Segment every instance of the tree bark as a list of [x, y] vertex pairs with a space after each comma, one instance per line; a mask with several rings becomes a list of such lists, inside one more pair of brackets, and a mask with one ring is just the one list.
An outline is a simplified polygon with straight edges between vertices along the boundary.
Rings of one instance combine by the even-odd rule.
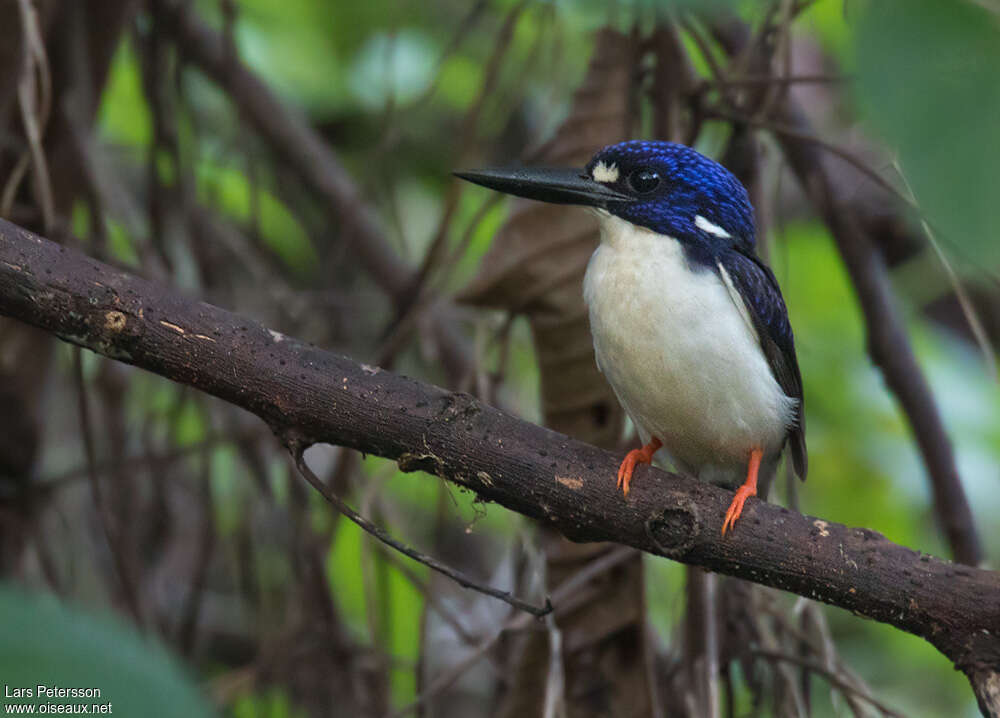
[[621, 457], [521, 420], [460, 393], [453, 393], [309, 346], [226, 310], [184, 297], [173, 290], [130, 275], [0, 220], [0, 312], [56, 334], [62, 339], [197, 388], [257, 414], [288, 444], [331, 442], [395, 460], [403, 471], [425, 470], [478, 493], [482, 497], [552, 526], [574, 541], [613, 541], [666, 557], [829, 603], [926, 638], [970, 678], [984, 712], [995, 714], [1000, 672], [1000, 573], [948, 562], [890, 542], [878, 533], [813, 518], [757, 500], [749, 502], [735, 530], [723, 538], [719, 530], [732, 493], [686, 477], [642, 468], [626, 501], [612, 481]]

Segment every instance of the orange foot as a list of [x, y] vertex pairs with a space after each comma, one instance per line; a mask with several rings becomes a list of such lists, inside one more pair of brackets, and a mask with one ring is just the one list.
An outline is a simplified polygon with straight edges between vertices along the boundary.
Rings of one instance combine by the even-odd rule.
[[757, 483], [759, 469], [763, 453], [761, 449], [756, 448], [751, 451], [748, 467], [747, 477], [743, 485], [739, 487], [733, 500], [726, 514], [722, 529], [722, 535], [725, 536], [727, 530], [732, 530], [743, 509], [745, 502], [749, 497], [757, 495]]
[[629, 490], [629, 485], [631, 481], [634, 470], [637, 464], [651, 464], [654, 453], [662, 447], [662, 442], [658, 439], [653, 437], [650, 443], [639, 449], [632, 450], [626, 455], [621, 464], [617, 474], [617, 487], [623, 490], [623, 494], [627, 497]]

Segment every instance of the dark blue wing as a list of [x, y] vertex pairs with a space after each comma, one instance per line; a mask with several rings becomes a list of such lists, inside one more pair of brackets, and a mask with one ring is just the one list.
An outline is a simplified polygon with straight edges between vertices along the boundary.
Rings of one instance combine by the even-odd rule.
[[804, 479], [807, 472], [807, 463], [802, 382], [796, 355], [792, 330], [788, 319], [786, 307], [774, 274], [751, 250], [744, 251], [734, 248], [722, 253], [718, 259], [744, 303], [759, 337], [761, 346], [774, 376], [786, 394], [798, 400], [796, 421], [788, 433], [794, 468], [799, 477]]

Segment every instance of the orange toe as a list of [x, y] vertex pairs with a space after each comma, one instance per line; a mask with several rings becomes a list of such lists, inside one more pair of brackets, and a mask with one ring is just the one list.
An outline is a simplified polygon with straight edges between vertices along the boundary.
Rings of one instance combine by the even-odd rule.
[[629, 486], [636, 466], [640, 464], [651, 464], [653, 456], [658, 449], [662, 447], [662, 442], [658, 439], [654, 437], [651, 442], [640, 449], [630, 450], [623, 460], [617, 472], [617, 488], [621, 489], [626, 497], [629, 491]]
[[745, 503], [748, 498], [752, 496], [756, 496], [756, 487], [749, 487], [745, 485], [739, 488], [727, 511], [722, 528], [722, 534], [723, 536], [734, 527], [736, 520], [740, 517]]
[[736, 520], [740, 517], [746, 501], [749, 497], [757, 495], [757, 482], [760, 464], [763, 454], [762, 449], [753, 449], [750, 456], [746, 481], [738, 489], [726, 513], [722, 529], [723, 536], [734, 527]]

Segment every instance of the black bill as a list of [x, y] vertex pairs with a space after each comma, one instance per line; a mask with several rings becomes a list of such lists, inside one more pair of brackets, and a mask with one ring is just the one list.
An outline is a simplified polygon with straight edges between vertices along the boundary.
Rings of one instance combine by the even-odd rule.
[[454, 173], [457, 177], [494, 190], [530, 199], [553, 203], [603, 207], [612, 202], [630, 202], [633, 198], [592, 179], [580, 169], [526, 168], [487, 169], [459, 172]]

